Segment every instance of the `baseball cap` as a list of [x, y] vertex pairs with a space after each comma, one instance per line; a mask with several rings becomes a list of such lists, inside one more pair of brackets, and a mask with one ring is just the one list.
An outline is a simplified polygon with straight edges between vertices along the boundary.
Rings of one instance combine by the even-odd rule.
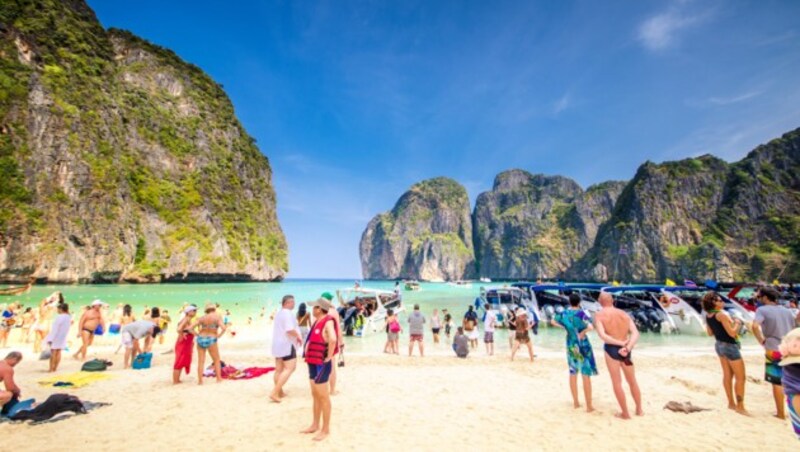
[[332, 301], [334, 297], [333, 296], [330, 292], [325, 292], [321, 294], [321, 298], [323, 298], [329, 301]]

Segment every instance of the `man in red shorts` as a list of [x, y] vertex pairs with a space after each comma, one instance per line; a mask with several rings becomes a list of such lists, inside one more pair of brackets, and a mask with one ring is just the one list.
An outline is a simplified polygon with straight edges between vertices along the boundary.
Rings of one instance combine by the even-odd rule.
[[424, 344], [423, 340], [424, 326], [426, 322], [424, 315], [420, 312], [420, 308], [418, 304], [415, 304], [413, 311], [408, 318], [410, 338], [409, 349], [409, 356], [411, 356], [413, 352], [414, 342], [418, 343], [420, 356], [424, 356]]

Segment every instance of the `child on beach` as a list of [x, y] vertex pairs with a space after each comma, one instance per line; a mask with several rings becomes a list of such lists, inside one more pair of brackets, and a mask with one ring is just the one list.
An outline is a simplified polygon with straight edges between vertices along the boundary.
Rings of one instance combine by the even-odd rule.
[[449, 340], [451, 334], [451, 330], [453, 325], [452, 320], [452, 316], [448, 311], [447, 309], [443, 309], [442, 314], [443, 312], [444, 320], [444, 326], [446, 338]]
[[402, 326], [392, 308], [387, 311], [386, 323], [387, 341], [384, 349], [384, 353], [399, 354], [399, 333], [402, 332]]
[[573, 292], [569, 297], [570, 308], [557, 314], [551, 322], [552, 326], [566, 329], [566, 337], [567, 359], [570, 374], [569, 378], [570, 388], [575, 408], [580, 408], [577, 385], [577, 377], [580, 372], [582, 377], [583, 389], [587, 412], [594, 411], [592, 403], [592, 391], [590, 377], [598, 374], [591, 344], [586, 336], [588, 332], [593, 330], [589, 317], [580, 309], [581, 297]]

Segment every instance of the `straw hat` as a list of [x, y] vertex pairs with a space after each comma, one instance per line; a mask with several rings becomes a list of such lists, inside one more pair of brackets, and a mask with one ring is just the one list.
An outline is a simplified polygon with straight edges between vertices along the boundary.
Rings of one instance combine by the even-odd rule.
[[780, 352], [783, 357], [779, 364], [781, 366], [785, 366], [793, 364], [800, 364], [800, 328], [796, 328], [787, 333], [784, 337], [779, 347]]

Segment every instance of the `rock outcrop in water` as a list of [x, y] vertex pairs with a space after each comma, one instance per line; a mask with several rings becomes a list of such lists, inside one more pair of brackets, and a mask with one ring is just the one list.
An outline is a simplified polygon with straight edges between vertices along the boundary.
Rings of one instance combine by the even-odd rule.
[[[608, 182], [590, 187], [585, 192], [572, 180], [558, 176], [533, 175], [523, 170], [507, 170], [496, 177], [493, 189], [479, 196], [473, 213], [474, 243], [477, 275], [498, 279], [562, 278], [573, 280], [663, 282], [665, 278], [737, 280], [800, 280], [800, 128], [755, 149], [741, 161], [731, 164], [709, 155], [673, 162], [643, 164], [630, 182]], [[362, 260], [365, 277], [395, 277], [401, 273], [374, 273], [376, 258], [386, 259], [386, 254], [366, 252], [362, 241]], [[413, 261], [404, 262], [405, 274], [418, 275]], [[365, 235], [373, 234], [379, 217], [371, 223]], [[396, 232], [395, 242], [403, 241], [403, 233]], [[414, 235], [425, 234], [419, 228]]]
[[609, 218], [617, 196], [622, 188], [624, 182], [609, 182], [591, 187], [585, 191], [573, 180], [559, 176], [534, 175], [522, 170], [510, 170], [497, 175], [492, 190], [481, 194], [477, 200], [473, 217], [475, 244], [479, 275], [495, 279], [525, 279], [563, 275], [593, 244], [599, 226]]
[[24, 281], [31, 277], [53, 282], [280, 280], [287, 270], [287, 244], [278, 222], [269, 162], [235, 117], [233, 107], [219, 84], [172, 53], [121, 30], [104, 30], [84, 1], [37, 0], [26, 2], [4, 2], [0, 9], [0, 169], [0, 281]]
[[416, 184], [400, 198], [391, 211], [378, 215], [370, 221], [361, 238], [360, 249], [363, 277], [370, 279], [391, 279], [402, 278], [435, 281], [464, 279], [474, 276], [474, 254], [472, 244], [472, 228], [469, 199], [463, 186], [449, 178], [435, 178]]

